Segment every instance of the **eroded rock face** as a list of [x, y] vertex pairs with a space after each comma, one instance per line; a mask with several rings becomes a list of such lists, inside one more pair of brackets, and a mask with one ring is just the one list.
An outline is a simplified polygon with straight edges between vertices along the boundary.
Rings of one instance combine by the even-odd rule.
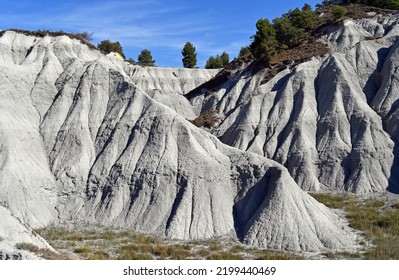
[[[342, 226], [345, 220], [341, 220], [326, 207], [321, 207], [319, 203], [298, 188], [294, 181], [290, 178], [288, 174], [282, 175], [287, 171], [272, 167], [267, 170], [264, 177], [253, 187], [246, 191], [240, 191], [236, 205], [236, 212], [241, 221], [243, 226], [240, 233], [244, 242], [251, 245], [259, 247], [270, 247], [280, 250], [303, 251], [317, 251], [327, 248], [339, 249], [345, 247], [349, 250], [353, 249], [354, 239], [349, 238], [354, 235], [345, 227], [337, 227], [340, 223]], [[334, 225], [329, 222], [334, 220]], [[300, 223], [294, 221], [301, 221]]]
[[183, 97], [184, 94], [206, 82], [215, 76], [220, 70], [208, 69], [198, 69], [176, 68], [141, 67], [126, 67], [125, 70], [131, 81], [139, 88], [148, 94], [153, 99], [175, 110], [180, 115], [188, 119], [194, 119], [196, 114], [187, 99]]
[[398, 46], [397, 41], [399, 33], [397, 15], [352, 21], [348, 20], [341, 26], [330, 27], [325, 29], [326, 35], [322, 39], [331, 46], [331, 53], [284, 70], [270, 80], [265, 80], [265, 71], [254, 74], [250, 66], [239, 69], [232, 73], [229, 80], [221, 84], [210, 94], [192, 94], [191, 102], [197, 113], [214, 107], [222, 120], [213, 132], [222, 142], [245, 151], [249, 151], [271, 158], [284, 165], [299, 186], [304, 190], [313, 191], [368, 193], [389, 190], [397, 192], [399, 188], [399, 182], [396, 174], [399, 174], [398, 162], [395, 158], [397, 151], [395, 143], [398, 139], [397, 126], [397, 76]]
[[[8, 116], [0, 119], [1, 166], [0, 201], [21, 224], [40, 226], [57, 221], [82, 220], [90, 223], [121, 227], [178, 239], [200, 239], [231, 234], [239, 236], [244, 242], [263, 247], [313, 251], [325, 248], [342, 248], [355, 246], [354, 239], [340, 218], [312, 199], [300, 189], [283, 166], [260, 155], [227, 146], [214, 136], [192, 125], [180, 111], [189, 112], [190, 104], [184, 102], [168, 107], [168, 103], [154, 97], [154, 88], [169, 95], [176, 89], [175, 100], [183, 100], [179, 90], [185, 92], [188, 83], [195, 86], [210, 75], [210, 71], [192, 70], [175, 70], [178, 77], [168, 85], [168, 78], [141, 79], [144, 73], [169, 76], [171, 69], [136, 68], [112, 57], [107, 57], [68, 37], [53, 37], [35, 38], [7, 31], [0, 39], [0, 93], [6, 102], [1, 105], [1, 114]], [[16, 227], [11, 223], [6, 223], [4, 227]], [[301, 215], [307, 219], [297, 219]]]

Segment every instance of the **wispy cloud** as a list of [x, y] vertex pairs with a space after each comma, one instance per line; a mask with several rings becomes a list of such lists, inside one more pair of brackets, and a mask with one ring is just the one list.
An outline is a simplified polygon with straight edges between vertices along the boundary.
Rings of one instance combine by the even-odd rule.
[[[56, 5], [54, 1], [42, 8], [33, 9], [30, 1], [9, 2], [9, 11], [3, 9], [0, 13], [0, 28], [12, 28], [64, 30], [68, 32], [80, 32], [85, 31], [94, 32], [94, 39], [96, 43], [104, 39], [116, 40], [120, 41], [128, 57], [136, 57], [141, 49], [147, 48], [152, 50], [153, 55], [157, 53], [167, 56], [172, 57], [172, 53], [177, 56], [181, 56], [180, 51], [186, 41], [190, 41], [196, 46], [200, 62], [204, 63], [206, 56], [215, 55], [224, 51], [231, 52], [231, 56], [235, 56], [240, 47], [248, 43], [249, 38], [240, 22], [228, 21], [221, 21], [220, 14], [211, 9], [199, 9], [184, 1], [162, 1], [158, 0], [126, 1], [93, 1], [64, 1]], [[165, 65], [169, 64], [161, 58], [158, 62]], [[241, 38], [236, 38], [239, 33]], [[169, 55], [164, 53], [168, 51]]]

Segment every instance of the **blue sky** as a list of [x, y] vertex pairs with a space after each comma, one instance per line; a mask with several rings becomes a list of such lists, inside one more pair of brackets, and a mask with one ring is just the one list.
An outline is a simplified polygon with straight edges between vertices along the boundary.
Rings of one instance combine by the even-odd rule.
[[187, 41], [193, 43], [197, 51], [198, 66], [203, 67], [209, 56], [219, 54], [226, 50], [232, 60], [237, 55], [241, 47], [251, 43], [250, 36], [256, 32], [255, 23], [260, 18], [267, 18], [272, 19], [296, 7], [302, 7], [305, 2], [313, 6], [321, 1], [310, 0], [304, 1], [282, 0], [278, 1], [254, 0], [243, 1], [233, 0], [228, 1], [208, 0], [195, 1], [181, 0], [150, 0], [122, 1], [72, 0], [50, 1], [0, 0], [1, 5], [0, 16], [0, 29], [18, 28], [31, 30], [48, 29], [56, 31], [61, 30], [72, 33], [86, 31], [93, 32], [93, 43], [95, 44], [104, 39], [118, 41], [122, 44], [125, 55], [136, 60], [140, 51], [146, 48], [151, 51], [157, 66], [182, 67], [181, 57], [181, 50]]

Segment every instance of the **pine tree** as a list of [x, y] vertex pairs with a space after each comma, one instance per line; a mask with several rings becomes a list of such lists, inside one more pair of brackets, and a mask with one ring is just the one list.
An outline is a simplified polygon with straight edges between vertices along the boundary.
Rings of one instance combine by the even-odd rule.
[[216, 69], [220, 67], [217, 64], [216, 58], [214, 56], [210, 56], [208, 60], [206, 61], [205, 68], [208, 69]]
[[195, 67], [197, 63], [197, 59], [196, 57], [197, 55], [196, 50], [193, 44], [189, 42], [186, 42], [181, 52], [183, 56], [182, 63], [183, 61], [183, 66], [186, 68], [193, 68]]
[[143, 66], [155, 66], [155, 60], [153, 60], [151, 52], [147, 49], [145, 49], [141, 51], [140, 55], [139, 55], [137, 60], [137, 64]]
[[228, 53], [225, 52], [224, 51], [220, 57], [222, 67], [226, 67], [229, 64], [230, 60]]
[[253, 41], [250, 46], [251, 51], [255, 58], [260, 61], [265, 61], [269, 62], [273, 58], [275, 57], [277, 51], [276, 50], [278, 43], [276, 37], [276, 32], [273, 26], [268, 19], [259, 19], [257, 23], [256, 22], [257, 31], [255, 35], [251, 37]]

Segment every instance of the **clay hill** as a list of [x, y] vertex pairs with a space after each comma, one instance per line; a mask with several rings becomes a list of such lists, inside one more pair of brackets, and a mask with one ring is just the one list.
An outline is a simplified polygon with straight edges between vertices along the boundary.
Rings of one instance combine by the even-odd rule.
[[[35, 36], [29, 33], [6, 31], [0, 35], [0, 250], [2, 255], [30, 257], [27, 252], [16, 250], [15, 244], [23, 242], [46, 248], [51, 247], [31, 229], [53, 224], [76, 222], [122, 228], [169, 238], [187, 240], [227, 236], [235, 236], [246, 244], [273, 249], [315, 252], [326, 249], [346, 249], [358, 246], [356, 236], [348, 226], [346, 220], [312, 198], [307, 192], [351, 192], [356, 193], [397, 192], [399, 186], [397, 161], [399, 76], [397, 69], [399, 58], [399, 15], [374, 14], [365, 19], [348, 19], [342, 23], [324, 27], [320, 41], [329, 47], [328, 53], [289, 65], [271, 77], [269, 70], [256, 68], [252, 63], [242, 63], [228, 70], [178, 69], [133, 66], [111, 55], [105, 55], [76, 39], [63, 35]], [[196, 126], [194, 119], [209, 111], [217, 120], [207, 128]]]

